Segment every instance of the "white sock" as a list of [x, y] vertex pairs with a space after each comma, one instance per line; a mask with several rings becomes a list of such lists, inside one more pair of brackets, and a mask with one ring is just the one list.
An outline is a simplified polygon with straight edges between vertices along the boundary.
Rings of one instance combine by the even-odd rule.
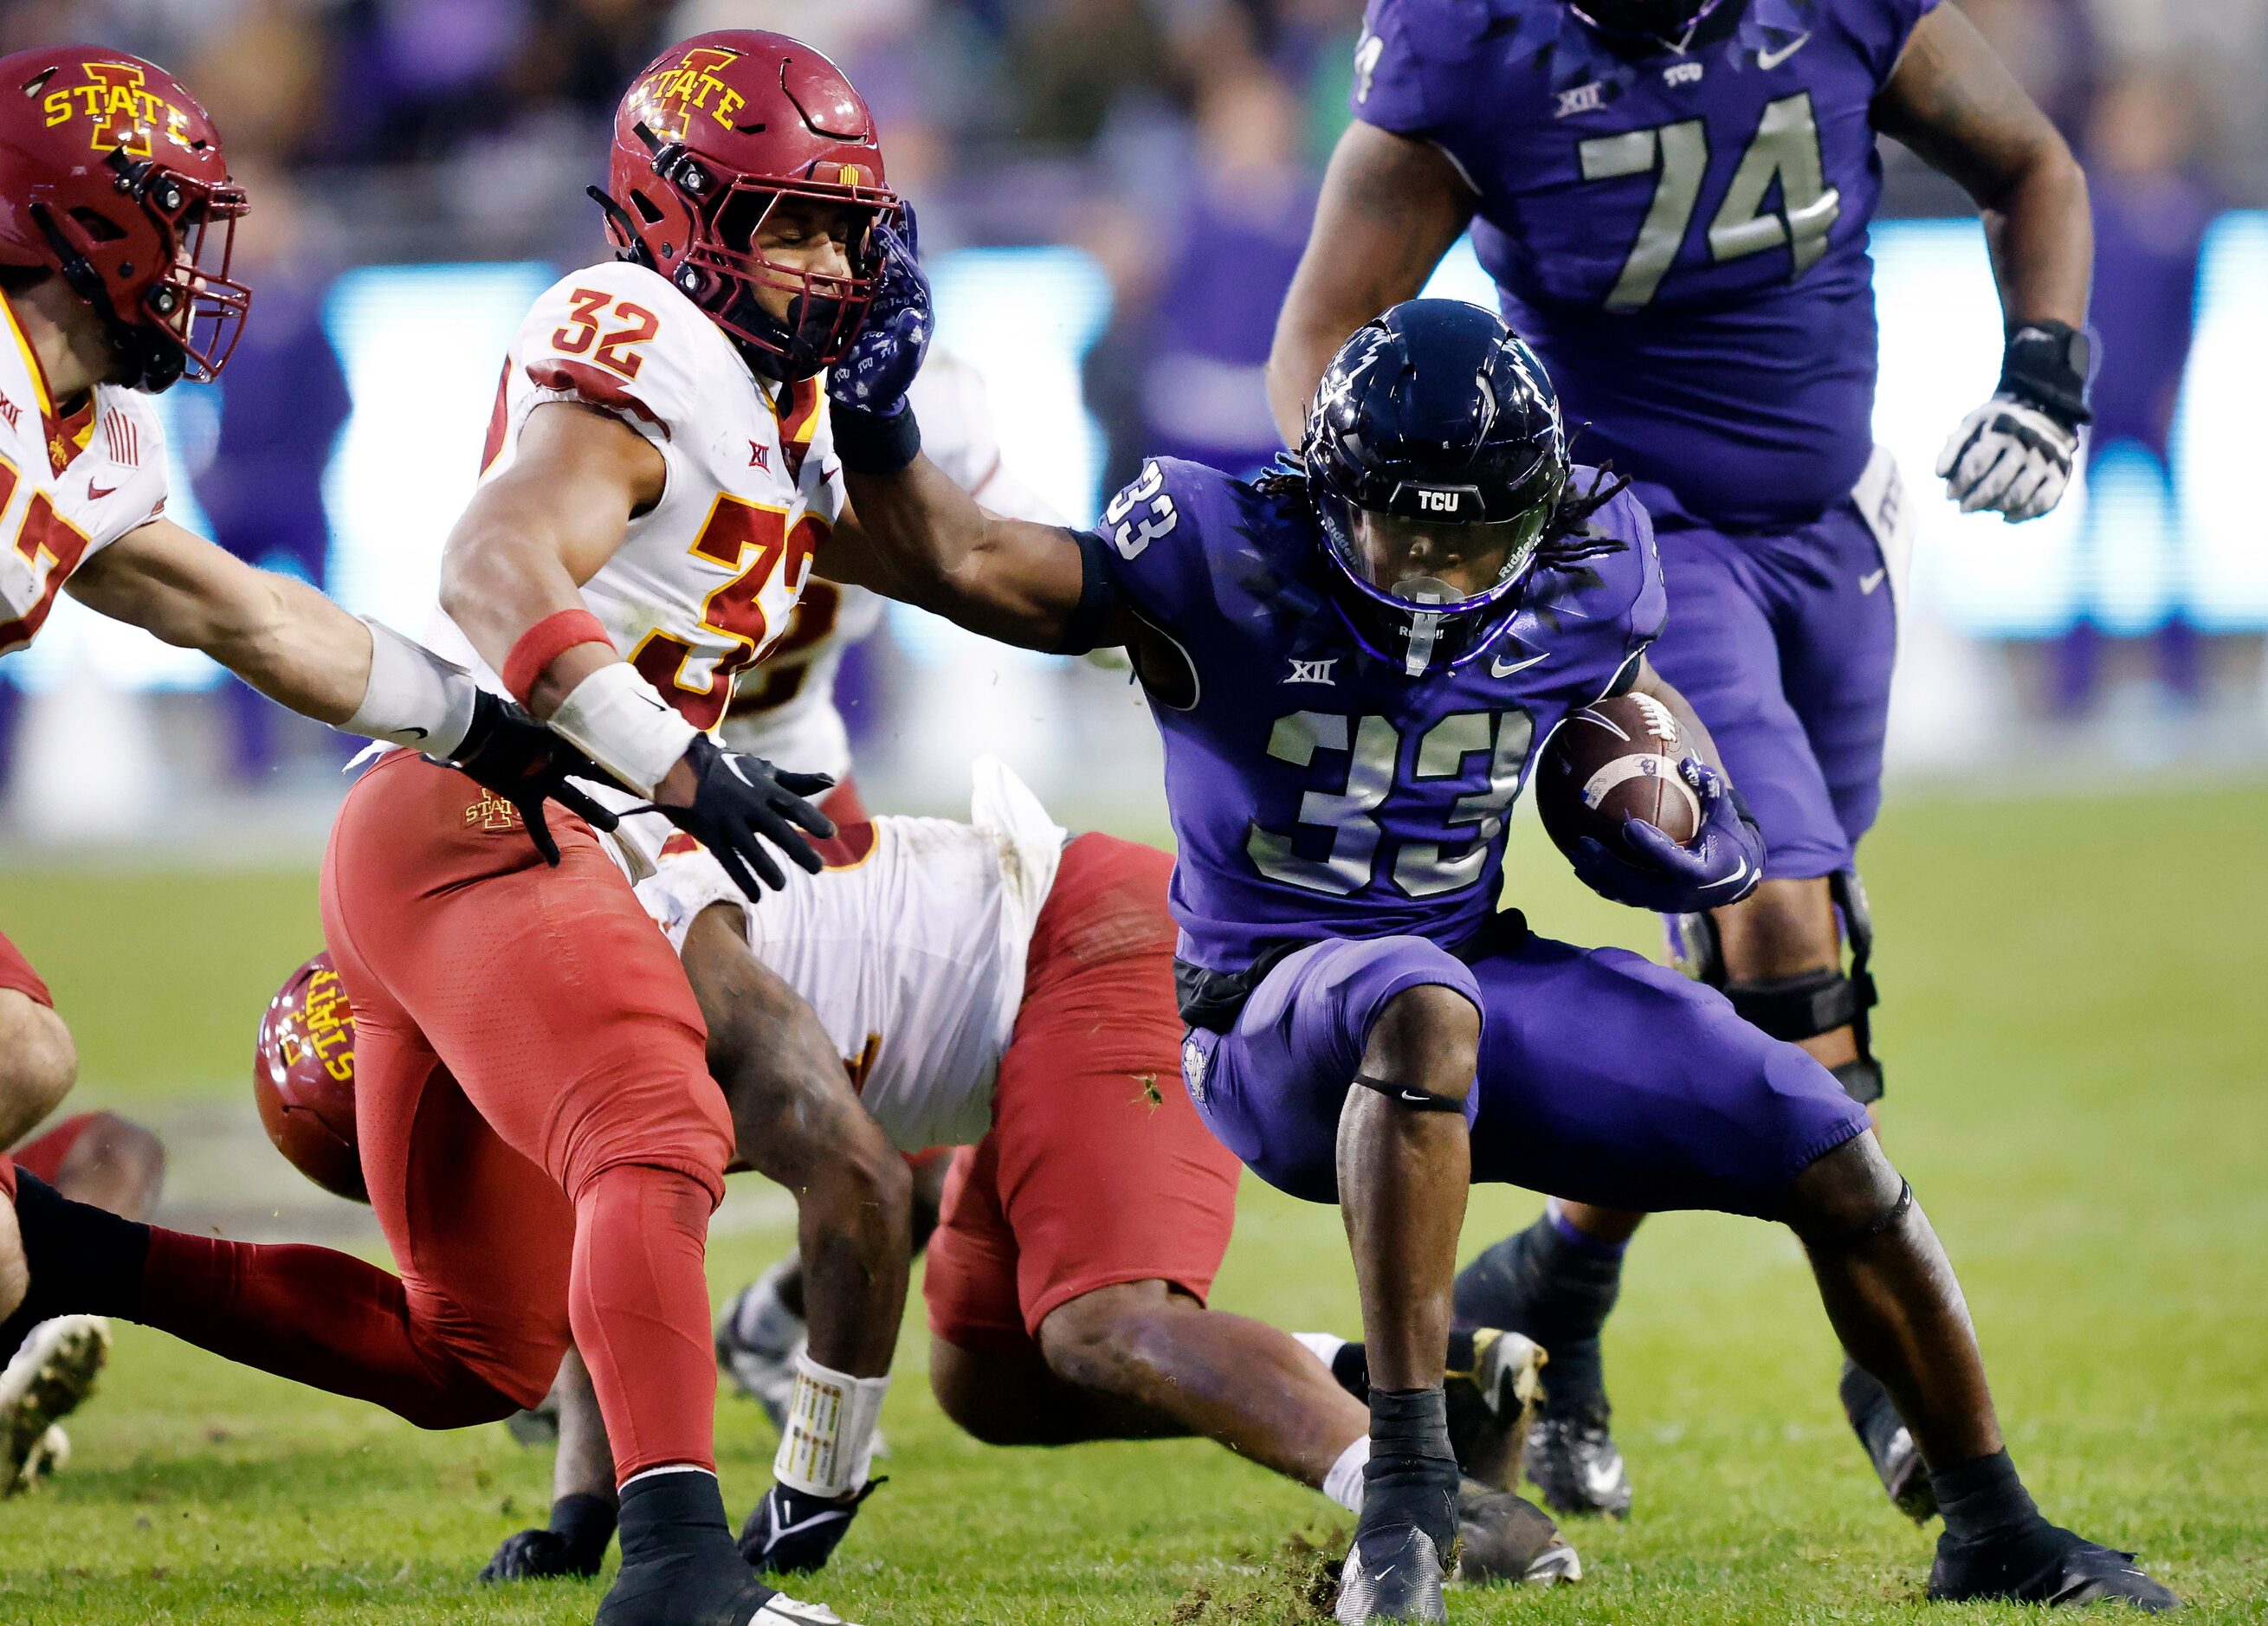
[[714, 1470], [692, 1463], [673, 1463], [659, 1466], [641, 1471], [622, 1483], [618, 1490], [623, 1490], [644, 1480], [666, 1475], [696, 1473], [707, 1475], [713, 1479], [717, 1477]]
[[793, 1490], [830, 1499], [843, 1497], [865, 1486], [872, 1464], [876, 1424], [890, 1377], [858, 1378], [824, 1367], [814, 1360], [806, 1350], [798, 1356], [796, 1384], [773, 1468], [776, 1480]]
[[1329, 1499], [1358, 1516], [1361, 1511], [1365, 1482], [1364, 1471], [1371, 1453], [1371, 1440], [1366, 1432], [1347, 1446], [1327, 1473], [1321, 1490]]
[[1328, 1368], [1331, 1367], [1336, 1357], [1349, 1341], [1330, 1333], [1293, 1333], [1294, 1338]]

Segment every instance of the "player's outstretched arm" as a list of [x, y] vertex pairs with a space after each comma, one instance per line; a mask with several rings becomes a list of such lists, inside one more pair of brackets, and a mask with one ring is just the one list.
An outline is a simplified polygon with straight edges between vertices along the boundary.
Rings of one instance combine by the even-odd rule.
[[1998, 511], [2013, 523], [2051, 511], [2068, 482], [2088, 412], [2088, 343], [2084, 333], [2092, 269], [2092, 228], [2085, 176], [2066, 142], [1959, 9], [1946, 4], [1922, 18], [1872, 108], [1873, 122], [1963, 186], [1980, 209], [2005, 318], [2007, 340], [1995, 396], [1962, 423], [1947, 444], [1937, 469], [1963, 511]]
[[538, 726], [519, 709], [479, 690], [468, 674], [382, 625], [356, 619], [312, 587], [290, 578], [256, 569], [169, 521], [157, 519], [126, 534], [72, 576], [67, 589], [99, 613], [144, 628], [169, 644], [202, 651], [280, 703], [342, 730], [416, 748], [455, 765], [519, 807], [539, 850], [554, 864], [558, 855], [541, 809], [549, 798], [609, 829], [614, 817], [568, 783], [569, 774], [598, 775], [581, 754]]
[[1278, 320], [1266, 371], [1270, 408], [1287, 445], [1299, 445], [1312, 395], [1331, 358], [1351, 333], [1387, 308], [1418, 295], [1441, 258], [1465, 227], [1474, 208], [1475, 195], [1448, 157], [1439, 147], [1357, 121], [1350, 125], [1336, 143], [1323, 184], [1309, 239]]

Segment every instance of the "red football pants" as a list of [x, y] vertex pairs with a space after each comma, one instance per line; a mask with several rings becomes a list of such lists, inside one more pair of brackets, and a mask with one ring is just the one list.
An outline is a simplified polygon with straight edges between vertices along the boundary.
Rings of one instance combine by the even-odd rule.
[[357, 1129], [371, 1200], [401, 1272], [399, 1278], [328, 1249], [247, 1246], [154, 1231], [142, 1318], [232, 1357], [329, 1389], [372, 1399], [425, 1426], [456, 1426], [497, 1417], [542, 1397], [571, 1338], [591, 1369], [622, 1478], [669, 1462], [713, 1467], [714, 1369], [703, 1250], [733, 1140], [727, 1110], [705, 1064], [706, 1028], [676, 959], [587, 825], [551, 806], [563, 862], [547, 868], [513, 813], [463, 776], [403, 752], [381, 761], [350, 792], [335, 826], [321, 875], [325, 935], [357, 1013]]

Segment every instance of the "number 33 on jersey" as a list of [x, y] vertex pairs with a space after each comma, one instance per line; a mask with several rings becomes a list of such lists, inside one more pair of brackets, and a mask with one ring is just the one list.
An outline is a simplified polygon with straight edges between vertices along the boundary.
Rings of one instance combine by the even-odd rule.
[[622, 653], [696, 727], [711, 729], [725, 713], [736, 674], [754, 663], [784, 631], [817, 550], [840, 516], [843, 502], [824, 408], [823, 377], [781, 387], [756, 379], [717, 324], [655, 272], [624, 261], [576, 271], [539, 297], [519, 328], [504, 366], [483, 455], [483, 480], [509, 466], [527, 414], [547, 401], [575, 401], [613, 415], [653, 444], [664, 460], [666, 484], [659, 504], [630, 521], [621, 548], [583, 586], [583, 596]]

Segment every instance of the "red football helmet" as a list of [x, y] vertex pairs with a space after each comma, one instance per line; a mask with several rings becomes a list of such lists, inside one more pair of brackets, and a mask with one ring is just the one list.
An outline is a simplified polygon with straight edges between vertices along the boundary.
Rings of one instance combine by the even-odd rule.
[[329, 955], [322, 953], [293, 971], [261, 1016], [252, 1078], [261, 1121], [276, 1146], [303, 1174], [327, 1191], [357, 1202], [369, 1202], [359, 1159], [355, 1109], [355, 1025], [352, 1008]]
[[[725, 29], [696, 36], [666, 50], [641, 72], [617, 108], [607, 193], [591, 189], [606, 210], [610, 235], [623, 253], [667, 276], [740, 344], [753, 367], [777, 379], [805, 379], [836, 361], [855, 337], [880, 282], [883, 253], [875, 228], [896, 217], [900, 201], [885, 185], [882, 157], [870, 113], [853, 85], [824, 55], [780, 33]], [[775, 262], [757, 246], [756, 230], [782, 197], [817, 198], [848, 205], [866, 216], [847, 276], [807, 271]], [[787, 291], [794, 297], [784, 323], [764, 313], [754, 296], [757, 286]]]
[[21, 51], [0, 59], [0, 265], [51, 269], [106, 319], [126, 369], [120, 381], [155, 393], [183, 377], [203, 382], [219, 372], [232, 349], [249, 305], [249, 291], [226, 276], [235, 224], [247, 205], [243, 190], [231, 183], [217, 133], [203, 108], [164, 70], [136, 57], [97, 46], [65, 46]]

